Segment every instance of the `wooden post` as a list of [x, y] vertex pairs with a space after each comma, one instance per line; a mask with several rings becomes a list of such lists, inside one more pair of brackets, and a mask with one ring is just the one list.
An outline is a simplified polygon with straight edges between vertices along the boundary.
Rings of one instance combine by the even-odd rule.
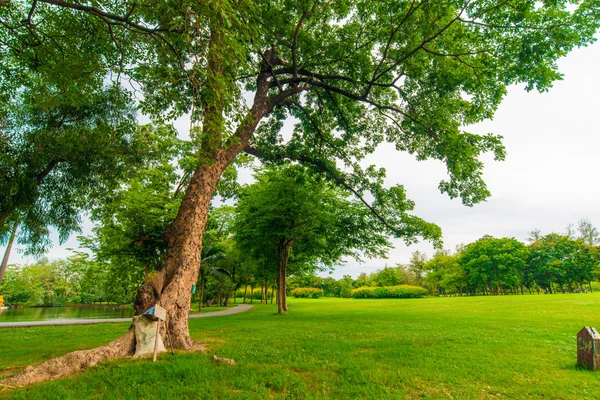
[[157, 356], [158, 347], [158, 343], [160, 331], [160, 325], [161, 321], [166, 321], [166, 310], [159, 305], [157, 303], [154, 307], [153, 312], [149, 315], [157, 319], [157, 326], [155, 340], [153, 359], [153, 362], [156, 362]]
[[158, 342], [160, 327], [161, 320], [159, 318], [157, 321], [157, 325], [154, 350], [153, 358], [153, 362], [156, 362], [157, 358]]
[[585, 327], [579, 331], [577, 335], [577, 361], [579, 365], [581, 365], [590, 370], [597, 370], [600, 364], [600, 335], [594, 327]]

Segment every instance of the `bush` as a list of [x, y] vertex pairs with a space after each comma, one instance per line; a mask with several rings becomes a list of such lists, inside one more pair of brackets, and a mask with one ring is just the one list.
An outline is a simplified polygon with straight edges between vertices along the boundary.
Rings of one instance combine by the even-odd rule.
[[315, 288], [309, 288], [311, 287], [307, 288], [297, 288], [292, 290], [290, 294], [294, 297], [297, 298], [311, 298], [315, 299], [320, 297], [323, 296], [323, 290]]
[[417, 286], [405, 285], [396, 285], [398, 286], [376, 287], [362, 287], [354, 289], [351, 293], [352, 297], [356, 299], [367, 298], [421, 298], [426, 296], [428, 292], [425, 288]]
[[[592, 290], [595, 292], [600, 292], [600, 282], [594, 281], [595, 282], [591, 282]], [[589, 285], [584, 285], [584, 289], [588, 290], [589, 292]]]

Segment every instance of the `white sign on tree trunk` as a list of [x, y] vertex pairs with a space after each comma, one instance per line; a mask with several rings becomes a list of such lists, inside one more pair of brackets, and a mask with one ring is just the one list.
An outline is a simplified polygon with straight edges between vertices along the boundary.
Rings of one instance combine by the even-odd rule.
[[155, 317], [162, 321], [165, 321], [166, 319], [166, 309], [165, 309], [157, 304], [155, 307], [154, 313]]

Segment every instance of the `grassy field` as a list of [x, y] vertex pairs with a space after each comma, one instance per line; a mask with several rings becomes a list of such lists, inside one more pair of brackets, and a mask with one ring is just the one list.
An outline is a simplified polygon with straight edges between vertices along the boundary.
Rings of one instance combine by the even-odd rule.
[[[20, 399], [215, 399], [219, 398], [262, 399], [486, 399], [495, 398], [600, 399], [600, 372], [591, 372], [577, 368], [575, 333], [585, 325], [600, 326], [600, 294], [572, 294], [568, 295], [412, 299], [408, 300], [356, 300], [334, 299], [304, 300], [290, 299], [290, 311], [286, 316], [275, 315], [276, 306], [255, 304], [256, 308], [245, 313], [223, 317], [189, 320], [193, 339], [205, 341], [211, 349], [211, 353], [164, 355], [154, 364], [147, 360], [123, 360], [98, 366], [81, 375], [24, 389], [0, 392], [0, 397]], [[105, 324], [93, 326], [50, 327], [0, 330], [0, 371], [15, 371], [19, 367], [70, 351], [102, 344], [124, 332], [127, 324]], [[209, 357], [213, 354], [236, 359], [238, 365], [230, 367], [213, 364]]]
[[[236, 306], [236, 304], [231, 304], [226, 307], [210, 306], [212, 307], [203, 307], [201, 313], [207, 313], [221, 311], [228, 309], [229, 309]], [[192, 305], [191, 310], [192, 308], [192, 313], [198, 313], [198, 306], [196, 305]]]

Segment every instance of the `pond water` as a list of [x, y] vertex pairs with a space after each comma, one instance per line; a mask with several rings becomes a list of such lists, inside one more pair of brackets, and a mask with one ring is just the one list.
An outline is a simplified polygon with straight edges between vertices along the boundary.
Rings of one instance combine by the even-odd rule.
[[25, 308], [11, 308], [0, 311], [0, 322], [12, 322], [41, 321], [61, 319], [93, 319], [116, 318], [129, 318], [134, 316], [134, 308], [130, 305], [96, 305], [71, 305], [63, 307]]

